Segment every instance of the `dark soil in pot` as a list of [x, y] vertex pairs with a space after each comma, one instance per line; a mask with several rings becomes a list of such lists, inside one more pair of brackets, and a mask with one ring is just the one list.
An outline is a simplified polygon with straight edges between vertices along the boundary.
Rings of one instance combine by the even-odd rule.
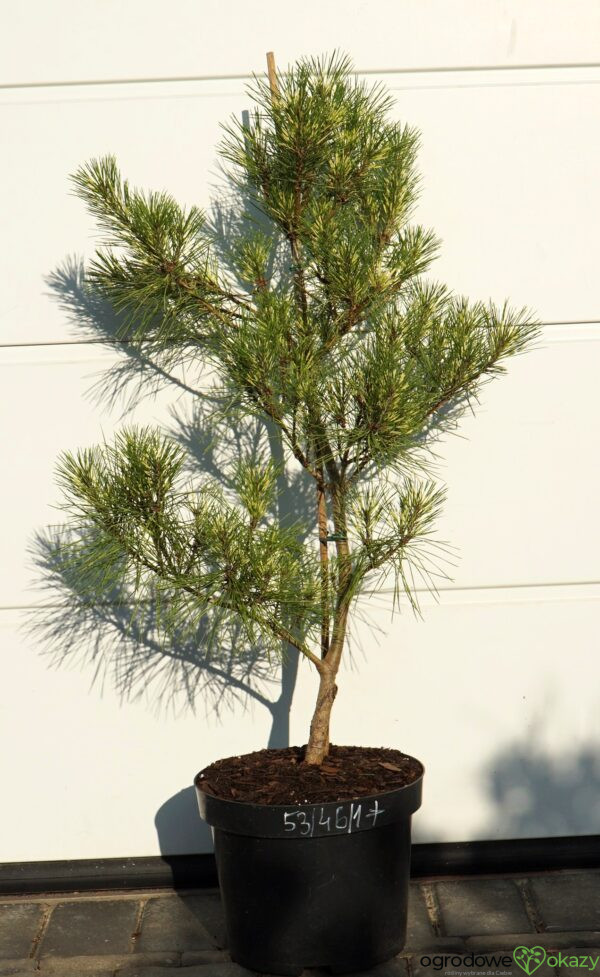
[[199, 773], [195, 781], [204, 791], [218, 797], [256, 804], [294, 804], [342, 801], [377, 794], [407, 786], [422, 775], [423, 769], [418, 760], [397, 750], [390, 749], [331, 745], [328, 757], [321, 766], [307, 766], [302, 763], [304, 750], [301, 746], [284, 749], [267, 749], [240, 756], [227, 758], [217, 761]]
[[232, 959], [251, 969], [275, 975], [299, 975], [306, 967], [328, 967], [336, 974], [369, 968], [399, 953], [405, 942], [410, 858], [410, 817], [420, 806], [423, 768], [419, 761], [396, 750], [334, 746], [321, 769], [302, 765], [303, 748], [268, 750], [218, 761], [199, 773], [195, 781], [201, 814], [214, 830], [216, 860]]

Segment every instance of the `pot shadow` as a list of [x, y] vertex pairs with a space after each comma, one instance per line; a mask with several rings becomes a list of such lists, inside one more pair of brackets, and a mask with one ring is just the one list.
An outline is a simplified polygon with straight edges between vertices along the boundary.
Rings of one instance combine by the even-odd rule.
[[187, 855], [191, 853], [209, 852], [212, 848], [212, 833], [209, 825], [199, 817], [195, 787], [189, 786], [179, 791], [163, 803], [156, 813], [154, 821], [158, 837], [161, 854], [167, 857], [171, 855]]

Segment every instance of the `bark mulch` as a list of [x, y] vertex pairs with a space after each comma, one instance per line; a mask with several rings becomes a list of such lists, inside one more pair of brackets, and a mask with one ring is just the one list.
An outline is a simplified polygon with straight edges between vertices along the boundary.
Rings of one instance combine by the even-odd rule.
[[217, 797], [254, 804], [277, 805], [306, 803], [311, 804], [345, 801], [384, 793], [410, 784], [422, 775], [423, 768], [419, 761], [395, 749], [331, 745], [328, 756], [321, 766], [310, 766], [303, 763], [304, 747], [292, 747], [284, 749], [266, 749], [248, 754], [221, 759], [207, 767], [198, 774], [196, 782], [202, 790]]

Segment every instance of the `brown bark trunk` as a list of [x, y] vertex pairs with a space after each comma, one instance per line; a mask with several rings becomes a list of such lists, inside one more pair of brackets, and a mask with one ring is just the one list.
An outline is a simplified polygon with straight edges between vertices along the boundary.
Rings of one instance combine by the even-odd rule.
[[322, 480], [323, 476], [322, 469], [319, 469], [321, 480], [317, 485], [317, 506], [319, 541], [321, 588], [321, 657], [325, 658], [329, 649], [329, 628], [330, 624], [329, 605], [329, 567], [327, 535], [328, 535], [326, 498]]
[[320, 765], [328, 754], [330, 744], [329, 739], [330, 719], [331, 711], [337, 691], [337, 687], [335, 683], [335, 676], [330, 669], [324, 668], [320, 675], [319, 689], [316, 706], [311, 723], [309, 741], [305, 752], [304, 763], [311, 765]]
[[349, 605], [344, 601], [336, 612], [331, 645], [321, 673], [316, 706], [311, 723], [309, 739], [304, 760], [306, 764], [320, 765], [329, 753], [330, 739], [330, 720], [332, 707], [337, 693], [336, 678], [340, 663], [345, 640]]
[[316, 706], [311, 724], [309, 740], [305, 754], [304, 762], [313, 765], [320, 765], [328, 754], [330, 743], [330, 719], [332, 707], [337, 691], [336, 678], [340, 664], [345, 641], [350, 601], [348, 590], [351, 567], [350, 554], [346, 534], [346, 518], [343, 494], [334, 489], [333, 494], [333, 513], [335, 532], [340, 538], [336, 543], [339, 565], [339, 571], [337, 591], [338, 596], [329, 648], [320, 673], [320, 680]]

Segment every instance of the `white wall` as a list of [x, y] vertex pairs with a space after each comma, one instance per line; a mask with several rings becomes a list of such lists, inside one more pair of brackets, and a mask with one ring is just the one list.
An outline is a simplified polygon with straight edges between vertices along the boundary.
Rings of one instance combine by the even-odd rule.
[[[109, 410], [88, 394], [95, 375], [114, 361], [61, 306], [50, 279], [72, 255], [84, 256], [93, 250], [94, 226], [70, 191], [67, 175], [90, 156], [113, 151], [133, 183], [172, 190], [182, 201], [208, 204], [217, 181], [215, 149], [221, 120], [248, 107], [243, 77], [263, 70], [265, 50], [274, 49], [280, 66], [302, 54], [340, 48], [396, 94], [398, 115], [422, 129], [420, 222], [434, 226], [445, 244], [434, 274], [473, 298], [510, 299], [535, 308], [545, 324], [540, 348], [509, 365], [509, 376], [486, 387], [478, 413], [443, 447], [439, 473], [450, 491], [439, 535], [458, 547], [460, 561], [436, 604], [425, 595], [421, 623], [407, 612], [390, 620], [390, 595], [366, 596], [360, 601], [353, 655], [342, 676], [334, 721], [334, 741], [396, 746], [419, 756], [428, 767], [424, 807], [414, 822], [417, 841], [595, 833], [600, 827], [600, 698], [597, 651], [600, 540], [596, 512], [599, 485], [597, 380], [600, 363], [600, 301], [598, 287], [600, 65], [595, 64], [600, 10], [595, 2], [387, 0], [303, 4], [303, 10], [275, 2], [174, 3], [165, 11], [149, 1], [80, 3], [58, 0], [50, 6], [31, 0], [14, 11], [0, 43], [0, 195], [3, 298], [0, 309], [2, 559], [0, 567], [0, 783], [0, 861], [135, 855], [158, 853], [155, 813], [168, 851], [207, 850], [208, 835], [196, 821], [189, 786], [196, 771], [216, 757], [264, 747], [271, 731], [271, 715], [255, 696], [215, 711], [201, 694], [192, 713], [181, 696], [159, 703], [160, 677], [134, 702], [119, 697], [110, 668], [95, 672], [93, 634], [61, 669], [46, 655], [28, 628], [44, 596], [29, 552], [35, 531], [58, 520], [53, 472], [59, 451], [95, 442], [121, 422], [120, 409]], [[301, 665], [291, 715], [291, 742], [303, 742], [315, 689], [314, 676]], [[188, 411], [190, 399], [168, 392], [138, 407], [133, 417], [173, 425], [172, 411]], [[263, 692], [276, 700], [280, 691], [277, 677]]]

